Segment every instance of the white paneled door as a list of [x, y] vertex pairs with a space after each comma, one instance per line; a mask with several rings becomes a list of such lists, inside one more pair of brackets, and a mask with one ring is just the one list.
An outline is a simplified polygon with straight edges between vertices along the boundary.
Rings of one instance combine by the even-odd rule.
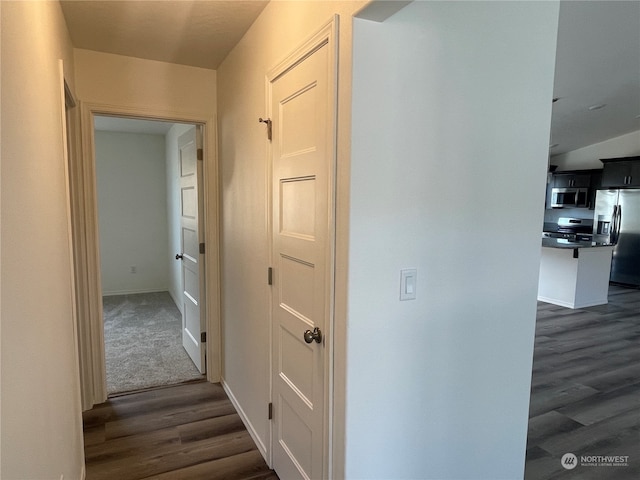
[[203, 208], [199, 193], [199, 182], [202, 178], [202, 161], [198, 161], [198, 127], [193, 127], [178, 138], [179, 160], [181, 223], [180, 221], [181, 252], [176, 255], [176, 260], [181, 260], [181, 273], [183, 289], [182, 300], [182, 336], [183, 346], [200, 372], [205, 373], [206, 364], [205, 359], [205, 346], [202, 335], [205, 330], [205, 309], [203, 304], [205, 296], [204, 287], [204, 270], [203, 253], [200, 249], [202, 235], [201, 231]]
[[328, 416], [326, 412], [329, 338], [332, 273], [333, 216], [331, 212], [333, 193], [335, 107], [332, 27], [323, 32], [276, 70], [270, 81], [272, 136], [272, 238], [274, 273], [272, 292], [272, 397], [274, 405], [272, 431], [273, 465], [280, 478], [326, 478], [326, 440]]

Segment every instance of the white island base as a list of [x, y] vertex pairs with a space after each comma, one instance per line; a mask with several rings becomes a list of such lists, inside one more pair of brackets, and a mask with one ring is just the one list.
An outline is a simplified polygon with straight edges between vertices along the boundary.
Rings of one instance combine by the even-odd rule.
[[604, 304], [608, 304], [608, 292], [613, 246], [600, 246], [588, 248], [564, 248], [542, 247], [538, 293], [538, 300], [574, 309]]

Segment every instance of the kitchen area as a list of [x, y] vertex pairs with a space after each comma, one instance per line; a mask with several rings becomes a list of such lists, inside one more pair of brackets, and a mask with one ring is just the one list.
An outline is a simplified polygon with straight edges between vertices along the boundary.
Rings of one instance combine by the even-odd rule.
[[556, 172], [551, 165], [548, 180], [542, 242], [538, 296], [538, 300], [573, 309], [607, 304], [610, 283], [640, 289], [640, 156], [600, 159], [602, 169], [565, 170]]
[[583, 308], [606, 304], [609, 283], [640, 290], [640, 80], [638, 73], [640, 66], [638, 17], [640, 2], [561, 2], [555, 71], [544, 217], [542, 231], [538, 300], [572, 309]]
[[541, 235], [535, 342], [532, 370], [525, 480], [607, 478], [640, 479], [640, 459], [636, 456], [624, 467], [589, 467], [579, 464], [570, 472], [561, 461], [568, 451], [579, 457], [620, 452], [637, 452], [640, 394], [639, 344], [637, 340], [640, 333], [640, 76], [640, 2], [562, 1], [560, 10], [546, 188], [541, 188], [540, 196], [546, 193], [540, 226]]

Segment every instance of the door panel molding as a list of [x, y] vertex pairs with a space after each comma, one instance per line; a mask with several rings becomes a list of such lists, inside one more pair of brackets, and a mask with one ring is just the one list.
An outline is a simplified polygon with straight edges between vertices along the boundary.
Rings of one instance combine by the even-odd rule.
[[221, 375], [219, 252], [219, 214], [218, 167], [215, 117], [168, 110], [86, 102], [80, 102], [81, 152], [74, 167], [78, 168], [71, 178], [71, 203], [78, 213], [74, 218], [74, 229], [85, 234], [74, 237], [74, 252], [80, 260], [76, 267], [83, 285], [77, 285], [79, 306], [78, 326], [80, 350], [82, 404], [85, 411], [94, 405], [105, 401], [107, 397], [102, 318], [102, 292], [100, 276], [100, 266], [95, 165], [94, 116], [99, 115], [124, 117], [200, 125], [204, 126], [203, 144], [204, 152], [203, 194], [206, 253], [204, 260], [207, 289], [205, 301], [207, 333], [207, 381], [219, 383]]

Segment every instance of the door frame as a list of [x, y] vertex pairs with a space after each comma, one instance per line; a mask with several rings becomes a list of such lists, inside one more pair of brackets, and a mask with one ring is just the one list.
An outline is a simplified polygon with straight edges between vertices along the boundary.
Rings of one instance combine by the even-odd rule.
[[[324, 336], [326, 352], [324, 363], [325, 374], [324, 379], [323, 450], [323, 470], [327, 478], [333, 478], [334, 470], [334, 451], [333, 447], [335, 402], [334, 395], [334, 363], [336, 258], [337, 148], [338, 92], [339, 16], [335, 14], [280, 62], [269, 70], [265, 77], [266, 104], [265, 110], [269, 119], [273, 117], [272, 106], [272, 82], [309, 56], [324, 44], [328, 44], [328, 67], [329, 85], [328, 114], [329, 130], [333, 133], [327, 149], [330, 153], [328, 177], [328, 238], [325, 258], [327, 267], [326, 292], [327, 331]], [[272, 212], [273, 208], [273, 151], [271, 141], [267, 140], [267, 227], [270, 264], [274, 265]], [[269, 294], [269, 401], [273, 404], [273, 386], [274, 360], [272, 352], [273, 346], [273, 297]], [[272, 419], [269, 424], [269, 440], [268, 463], [273, 468], [273, 457], [274, 427]]]
[[86, 312], [86, 317], [78, 319], [82, 405], [83, 410], [91, 409], [93, 405], [106, 401], [107, 397], [100, 265], [95, 158], [94, 116], [100, 115], [201, 125], [204, 129], [203, 140], [204, 159], [203, 170], [203, 192], [206, 254], [204, 258], [206, 290], [205, 306], [207, 335], [206, 352], [207, 381], [219, 383], [221, 375], [220, 300], [219, 263], [219, 214], [218, 167], [215, 118], [211, 116], [149, 108], [140, 108], [118, 105], [80, 102], [80, 150], [82, 154], [77, 158], [72, 179], [71, 202], [80, 214], [74, 220], [73, 231], [82, 232], [73, 243], [74, 256], [79, 260], [78, 270], [86, 282], [85, 291], [78, 298], [82, 311]]

